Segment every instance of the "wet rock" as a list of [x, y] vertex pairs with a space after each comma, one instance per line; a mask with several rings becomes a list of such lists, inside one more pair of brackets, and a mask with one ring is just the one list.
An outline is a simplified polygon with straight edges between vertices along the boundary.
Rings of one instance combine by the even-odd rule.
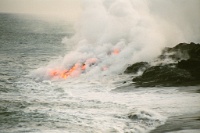
[[150, 87], [157, 86], [179, 86], [185, 84], [185, 83], [193, 81], [193, 78], [189, 72], [183, 69], [175, 68], [177, 67], [165, 66], [154, 66], [149, 68], [148, 68], [142, 75], [133, 79], [134, 82], [136, 82], [136, 85], [141, 86], [152, 86]]
[[184, 69], [191, 73], [192, 76], [197, 79], [200, 79], [200, 60], [189, 59], [187, 60], [183, 60], [179, 62], [178, 61], [177, 67], [183, 69]]
[[131, 73], [135, 74], [139, 71], [143, 71], [147, 69], [147, 68], [151, 66], [146, 62], [139, 62], [137, 63], [136, 63], [132, 65], [131, 65], [128, 67], [127, 68], [124, 73], [128, 73], [126, 74]]
[[[191, 43], [189, 44], [185, 43], [181, 43], [172, 48], [165, 48], [162, 52], [162, 54], [155, 60], [160, 60], [162, 63], [158, 64], [154, 66], [150, 66], [148, 63], [142, 62], [136, 63], [126, 69], [125, 73], [134, 73], [138, 71], [139, 71], [142, 67], [144, 71], [142, 75], [137, 77], [133, 78], [133, 82], [135, 82], [135, 85], [141, 87], [165, 86], [188, 86], [199, 85], [200, 83], [200, 44]], [[166, 58], [174, 61], [173, 62], [173, 63], [163, 63], [164, 61], [165, 62]]]
[[151, 131], [150, 133], [163, 133], [170, 132], [170, 133], [172, 132], [187, 133], [185, 132], [190, 133], [199, 133], [200, 131], [200, 112], [195, 112], [197, 113], [190, 114], [186, 114], [178, 116], [174, 116], [169, 118], [164, 125], [162, 125]]
[[185, 60], [190, 59], [196, 59], [200, 60], [200, 44], [196, 44], [192, 42], [192, 43], [189, 44], [185, 43], [180, 43], [174, 47], [172, 48], [168, 48], [168, 47], [163, 49], [162, 53], [158, 58], [162, 60], [166, 58], [169, 58], [175, 61]]
[[176, 51], [179, 50], [182, 52], [184, 51], [188, 53], [191, 59], [192, 58], [196, 58], [200, 59], [200, 52], [199, 54], [200, 48], [200, 44], [196, 44], [192, 42], [189, 44], [185, 43], [181, 43], [172, 48], [172, 50]]

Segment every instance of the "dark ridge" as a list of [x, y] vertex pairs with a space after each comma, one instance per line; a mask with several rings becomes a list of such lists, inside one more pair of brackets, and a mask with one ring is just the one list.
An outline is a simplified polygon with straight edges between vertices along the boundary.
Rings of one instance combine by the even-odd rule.
[[158, 56], [157, 60], [161, 60], [161, 61], [167, 58], [168, 58], [174, 61], [174, 63], [172, 64], [159, 64], [155, 66], [150, 66], [148, 63], [144, 62], [140, 62], [133, 64], [126, 69], [124, 73], [136, 73], [140, 70], [144, 71], [142, 75], [140, 76], [134, 77], [133, 80], [132, 80], [137, 87], [146, 87], [163, 86], [167, 87], [174, 86], [192, 86], [199, 85], [200, 83], [200, 44], [196, 44], [192, 42], [192, 43], [189, 44], [185, 43], [181, 43], [172, 48], [164, 48], [161, 55], [159, 56]]
[[134, 74], [138, 72], [139, 71], [143, 71], [149, 67], [151, 66], [146, 62], [139, 62], [134, 64], [133, 64], [126, 68], [128, 69], [125, 70], [125, 73], [129, 74], [127, 73], [133, 73]]

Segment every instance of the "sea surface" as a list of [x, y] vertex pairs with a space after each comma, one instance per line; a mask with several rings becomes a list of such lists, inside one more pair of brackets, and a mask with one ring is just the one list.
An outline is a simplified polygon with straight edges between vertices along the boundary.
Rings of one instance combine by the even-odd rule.
[[[200, 86], [192, 87], [166, 87], [144, 88], [137, 88], [129, 85], [131, 82], [131, 75], [118, 74], [114, 75], [107, 75], [103, 77], [93, 79], [83, 76], [62, 80], [36, 80], [30, 76], [31, 72], [68, 53], [72, 50], [72, 46], [61, 43], [63, 38], [72, 36], [74, 33], [73, 25], [69, 22], [50, 21], [28, 15], [16, 14], [0, 14], [0, 133], [146, 133], [151, 131], [162, 125], [165, 125], [169, 119], [173, 122], [180, 116], [187, 116], [191, 114], [199, 114], [200, 110], [200, 94], [195, 90], [199, 90]], [[194, 126], [196, 124], [194, 120], [192, 126], [188, 125], [183, 127], [179, 124], [174, 125], [176, 129], [171, 128], [168, 132], [173, 133], [199, 133], [200, 130]], [[161, 132], [167, 131], [164, 128], [159, 131]], [[199, 115], [196, 116], [198, 120]]]

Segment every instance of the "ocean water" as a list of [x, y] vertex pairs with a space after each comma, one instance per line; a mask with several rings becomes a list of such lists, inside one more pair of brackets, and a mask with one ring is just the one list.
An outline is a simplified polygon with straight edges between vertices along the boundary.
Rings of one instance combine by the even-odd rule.
[[[74, 32], [72, 24], [65, 22], [51, 22], [25, 15], [9, 14], [0, 14], [0, 133], [145, 133], [150, 131], [165, 123], [168, 119], [177, 116], [195, 113], [200, 111], [200, 93], [194, 92], [200, 87], [177, 87], [137, 88], [130, 86], [132, 75], [117, 74], [106, 75], [90, 79], [89, 75], [85, 74], [67, 79], [56, 79], [46, 78], [38, 80], [37, 78], [30, 76], [33, 71], [46, 65], [51, 62], [64, 56], [72, 51], [73, 46], [62, 43], [63, 38], [72, 36]], [[189, 127], [186, 129], [180, 129], [184, 132], [200, 132], [199, 130], [194, 130]]]

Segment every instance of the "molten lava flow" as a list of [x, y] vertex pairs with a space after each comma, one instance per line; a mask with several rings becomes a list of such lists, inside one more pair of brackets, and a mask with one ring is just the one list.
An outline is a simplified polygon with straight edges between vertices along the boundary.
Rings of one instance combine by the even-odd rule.
[[50, 74], [51, 76], [55, 76], [59, 75], [60, 72], [57, 70], [51, 70]]
[[66, 79], [70, 76], [76, 71], [84, 71], [86, 69], [86, 65], [84, 64], [81, 65], [77, 63], [78, 64], [76, 64], [73, 66], [68, 70], [61, 70], [63, 71], [59, 70], [51, 70], [50, 72], [50, 76], [53, 77], [59, 77], [63, 79]]
[[62, 70], [64, 71], [58, 70], [51, 70], [50, 72], [50, 76], [55, 77], [60, 77], [66, 79], [68, 76], [68, 70]]
[[84, 63], [81, 68], [83, 71], [86, 69], [86, 65]]
[[76, 68], [78, 68], [76, 64], [69, 70], [64, 70], [60, 75], [61, 78], [65, 79], [69, 76], [76, 70], [78, 69]]
[[118, 55], [120, 51], [120, 50], [116, 48], [117, 49], [114, 49], [112, 53], [115, 55]]
[[63, 70], [65, 71], [61, 72], [60, 77], [64, 79], [66, 79], [69, 75], [67, 70]]
[[[86, 71], [86, 69], [91, 68], [97, 64], [99, 62], [97, 58], [89, 58], [83, 62], [79, 63], [81, 62], [79, 62], [73, 65], [70, 69], [61, 70], [55, 69], [54, 71], [54, 69], [50, 71], [50, 76], [52, 77], [56, 77], [64, 79], [67, 79], [68, 77], [72, 77], [80, 74]], [[119, 54], [120, 50], [115, 48], [112, 52], [112, 54], [116, 55]], [[100, 69], [103, 71], [105, 71], [109, 69], [109, 67], [108, 66], [104, 66]]]

